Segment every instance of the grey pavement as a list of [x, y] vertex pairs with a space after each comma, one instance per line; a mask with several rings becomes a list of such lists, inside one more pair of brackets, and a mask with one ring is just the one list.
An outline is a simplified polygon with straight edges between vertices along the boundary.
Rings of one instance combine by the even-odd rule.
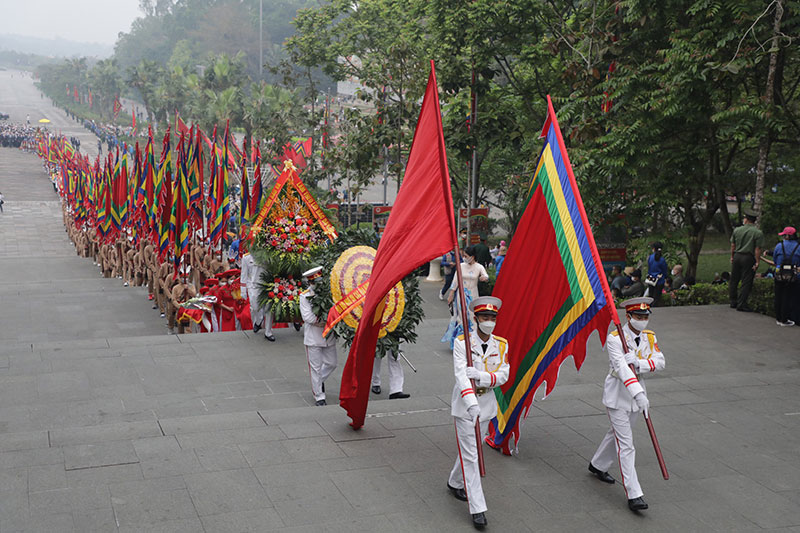
[[[346, 353], [340, 346], [340, 366], [327, 383], [329, 407], [313, 407], [301, 333], [277, 329], [275, 344], [249, 332], [169, 336], [142, 289], [121, 287], [117, 281], [101, 278], [89, 259], [78, 258], [64, 233], [58, 203], [35, 155], [0, 148], [0, 188], [8, 198], [0, 220], [0, 464], [0, 531], [97, 532], [164, 531], [208, 532], [315, 531], [472, 531], [466, 505], [451, 497], [444, 486], [457, 451], [448, 404], [453, 381], [450, 355], [439, 339], [446, 326], [446, 307], [435, 296], [439, 284], [422, 283], [426, 314], [417, 343], [404, 349], [419, 372], [406, 371], [407, 400], [388, 400], [386, 393], [372, 397], [364, 429], [352, 432], [344, 411], [334, 404]], [[586, 362], [579, 373], [568, 360], [561, 369], [558, 386], [548, 398], [536, 401], [523, 428], [519, 456], [504, 457], [487, 449], [485, 486], [491, 531], [592, 531], [615, 530], [672, 531], [800, 531], [800, 328], [778, 328], [770, 318], [714, 306], [657, 309], [651, 323], [668, 361], [665, 371], [648, 379], [652, 416], [672, 479], [662, 480], [643, 423], [635, 428], [638, 473], [651, 509], [638, 515], [628, 512], [622, 486], [602, 484], [588, 474], [585, 466], [609, 425], [600, 400], [607, 362], [596, 335], [589, 340]]]

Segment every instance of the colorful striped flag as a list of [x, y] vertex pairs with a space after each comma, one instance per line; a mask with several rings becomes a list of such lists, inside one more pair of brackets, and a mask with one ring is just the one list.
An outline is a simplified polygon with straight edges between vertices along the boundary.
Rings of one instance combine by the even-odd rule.
[[229, 156], [228, 149], [229, 130], [226, 125], [222, 158], [214, 164], [217, 175], [213, 176], [214, 182], [213, 196], [214, 202], [212, 210], [209, 237], [211, 245], [216, 245], [222, 238], [226, 230], [229, 214], [229, 192], [228, 169], [227, 161]]
[[504, 386], [494, 390], [498, 403], [498, 416], [492, 422], [486, 442], [508, 454], [516, 450], [520, 435], [520, 424], [527, 415], [536, 390], [546, 381], [546, 395], [555, 387], [560, 365], [570, 354], [579, 370], [585, 358], [587, 338], [596, 329], [604, 343], [613, 310], [613, 301], [610, 306], [603, 289], [604, 273], [551, 101], [548, 96], [548, 116], [541, 135], [546, 138], [529, 191], [528, 203], [511, 242], [493, 293], [504, 301], [497, 319], [496, 334], [508, 339], [510, 371], [509, 380]]
[[164, 138], [161, 159], [159, 167], [157, 190], [158, 188], [157, 201], [159, 211], [158, 228], [158, 244], [159, 258], [163, 261], [167, 254], [169, 246], [169, 224], [173, 200], [172, 169], [172, 159], [170, 141], [170, 132], [169, 126]]
[[174, 277], [177, 278], [179, 273], [181, 260], [184, 254], [188, 252], [189, 234], [189, 226], [188, 222], [190, 203], [190, 195], [188, 179], [187, 161], [188, 157], [184, 148], [184, 135], [182, 132], [181, 136], [178, 173], [178, 179], [176, 180], [170, 222], [170, 229], [173, 236], [174, 248]]
[[261, 164], [260, 141], [257, 141], [254, 153], [255, 158], [254, 167], [254, 181], [249, 202], [249, 209], [248, 213], [251, 220], [259, 213], [261, 207], [263, 195], [263, 188], [261, 174]]

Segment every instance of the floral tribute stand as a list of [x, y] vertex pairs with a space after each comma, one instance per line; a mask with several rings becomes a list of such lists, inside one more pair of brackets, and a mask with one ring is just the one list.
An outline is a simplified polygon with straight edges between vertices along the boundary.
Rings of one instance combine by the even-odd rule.
[[299, 309], [299, 297], [302, 290], [302, 273], [310, 267], [310, 256], [314, 250], [337, 237], [335, 229], [297, 174], [297, 170], [293, 163], [287, 160], [281, 173], [261, 209], [253, 222], [248, 239], [251, 243], [251, 252], [255, 260], [263, 269], [260, 283], [259, 304], [269, 308], [274, 320], [274, 327], [286, 327], [286, 323], [293, 323], [298, 331], [302, 322]]

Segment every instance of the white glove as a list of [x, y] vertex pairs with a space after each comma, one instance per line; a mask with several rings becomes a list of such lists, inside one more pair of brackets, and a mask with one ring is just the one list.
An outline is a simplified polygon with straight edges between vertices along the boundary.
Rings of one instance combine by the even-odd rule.
[[632, 364], [636, 367], [638, 368], [638, 359], [635, 353], [633, 352], [627, 352], [625, 355], [625, 360], [628, 365]]
[[468, 414], [470, 417], [472, 424], [474, 425], [477, 421], [480, 411], [479, 407], [477, 404], [473, 404], [468, 407]]
[[648, 409], [649, 411], [649, 402], [646, 394], [642, 391], [637, 394], [634, 398], [635, 401], [640, 410], [644, 413], [645, 417], [649, 416]]
[[480, 380], [480, 371], [476, 370], [474, 367], [468, 366], [466, 369], [466, 375], [468, 379]]

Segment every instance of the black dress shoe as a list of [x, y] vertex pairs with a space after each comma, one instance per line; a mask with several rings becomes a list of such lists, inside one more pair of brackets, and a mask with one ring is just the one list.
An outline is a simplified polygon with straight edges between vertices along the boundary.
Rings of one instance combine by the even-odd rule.
[[318, 400], [315, 402], [315, 406], [323, 406], [327, 405], [327, 403], [325, 399], [320, 399], [322, 400]]
[[402, 399], [409, 398], [410, 394], [402, 392], [397, 392], [389, 395], [389, 399]]
[[271, 342], [275, 342], [276, 339], [275, 338], [273, 335], [267, 335], [269, 336], [265, 336], [265, 339]]
[[253, 332], [256, 333], [261, 329], [260, 325], [257, 324], [253, 326]]
[[372, 393], [379, 395], [381, 392], [381, 387], [377, 385], [373, 386], [371, 388]]
[[640, 497], [629, 499], [628, 502], [629, 509], [632, 511], [636, 511], [645, 510], [649, 508], [648, 504], [645, 502], [644, 498], [640, 496]]
[[481, 513], [472, 514], [473, 524], [475, 528], [480, 530], [484, 528], [488, 524], [488, 520], [486, 518], [485, 513], [481, 512]]
[[455, 498], [461, 501], [468, 501], [465, 489], [461, 488], [456, 488], [449, 485], [448, 482], [447, 487], [452, 494]]
[[599, 479], [605, 483], [614, 484], [616, 480], [606, 472], [601, 471], [595, 467], [590, 463], [589, 464], [588, 470]]

